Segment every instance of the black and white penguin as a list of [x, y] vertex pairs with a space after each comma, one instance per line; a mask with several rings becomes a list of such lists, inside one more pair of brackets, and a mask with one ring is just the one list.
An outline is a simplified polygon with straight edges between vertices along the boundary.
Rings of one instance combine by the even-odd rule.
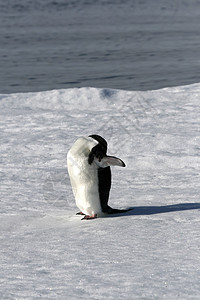
[[97, 217], [106, 214], [122, 213], [128, 211], [129, 209], [125, 210], [115, 209], [111, 208], [108, 204], [110, 188], [111, 188], [111, 171], [110, 166], [118, 166], [125, 167], [125, 163], [120, 159], [116, 157], [107, 155], [107, 143], [105, 139], [98, 135], [91, 135], [88, 137], [80, 137], [72, 146], [67, 155], [67, 163], [68, 171], [76, 204], [80, 211], [78, 214], [85, 215], [83, 219], [93, 219]]

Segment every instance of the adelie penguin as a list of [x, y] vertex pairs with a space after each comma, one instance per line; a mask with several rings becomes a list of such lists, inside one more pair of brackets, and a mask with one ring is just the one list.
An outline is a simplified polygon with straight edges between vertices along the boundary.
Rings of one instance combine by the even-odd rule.
[[110, 188], [111, 188], [111, 171], [110, 166], [116, 166], [125, 167], [125, 163], [120, 159], [116, 157], [107, 155], [107, 143], [104, 138], [98, 135], [91, 135], [88, 137], [80, 137], [72, 146], [67, 155], [67, 163], [68, 171], [76, 204], [81, 211], [77, 214], [84, 215], [83, 219], [91, 219], [108, 214], [122, 213], [128, 211], [129, 209], [125, 210], [115, 209], [111, 208], [108, 204]]

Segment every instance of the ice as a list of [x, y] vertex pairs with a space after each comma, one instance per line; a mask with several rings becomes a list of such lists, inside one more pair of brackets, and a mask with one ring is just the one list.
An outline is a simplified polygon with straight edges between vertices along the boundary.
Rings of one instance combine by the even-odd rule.
[[[199, 299], [200, 293], [200, 241], [199, 237], [200, 223], [199, 210], [200, 170], [200, 84], [196, 84], [145, 92], [90, 88], [79, 88], [32, 93], [21, 93], [0, 95], [0, 136], [1, 140], [0, 153], [0, 178], [1, 182], [0, 217], [0, 259], [1, 263], [0, 280], [0, 289], [1, 299], [166, 299]], [[78, 136], [101, 134], [108, 142], [108, 154], [120, 157], [126, 164], [126, 168], [112, 168], [113, 182], [109, 204], [115, 208], [135, 207], [135, 209], [124, 214], [82, 222], [81, 217], [75, 215], [77, 211], [72, 193], [66, 166], [66, 154]]]

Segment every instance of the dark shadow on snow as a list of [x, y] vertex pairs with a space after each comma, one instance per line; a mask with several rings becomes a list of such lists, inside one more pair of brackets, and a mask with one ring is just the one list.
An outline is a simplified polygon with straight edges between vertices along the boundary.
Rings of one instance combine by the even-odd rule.
[[109, 215], [109, 217], [131, 216], [136, 215], [149, 215], [165, 213], [181, 211], [187, 210], [191, 210], [200, 209], [200, 203], [182, 203], [180, 204], [171, 205], [161, 206], [145, 206], [131, 207], [130, 210], [124, 213], [119, 214]]

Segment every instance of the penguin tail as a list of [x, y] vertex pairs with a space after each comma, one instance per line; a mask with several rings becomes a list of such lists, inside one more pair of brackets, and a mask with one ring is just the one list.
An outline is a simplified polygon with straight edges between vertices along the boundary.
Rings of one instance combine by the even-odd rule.
[[125, 213], [133, 209], [134, 208], [122, 209], [114, 209], [108, 206], [107, 211], [104, 213], [110, 214], [114, 214]]

